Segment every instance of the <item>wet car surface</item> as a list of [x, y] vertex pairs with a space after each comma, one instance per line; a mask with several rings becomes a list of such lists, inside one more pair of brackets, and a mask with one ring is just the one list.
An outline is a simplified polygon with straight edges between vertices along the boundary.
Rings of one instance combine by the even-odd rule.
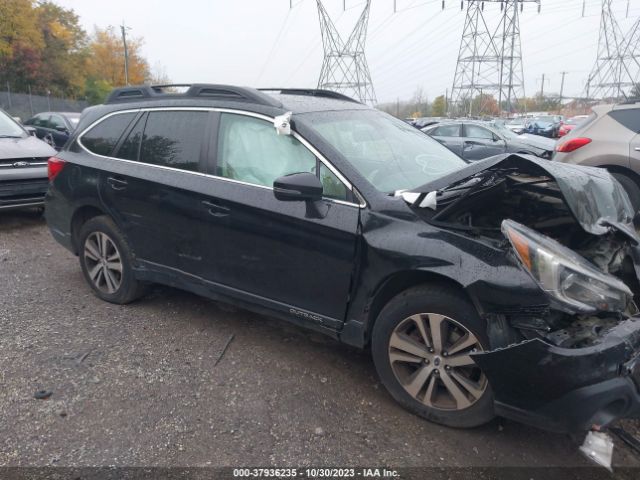
[[[167, 287], [158, 287], [144, 299], [128, 306], [116, 306], [97, 299], [83, 280], [75, 257], [60, 248], [51, 237], [39, 212], [23, 211], [0, 215], [0, 320], [4, 331], [0, 341], [0, 427], [0, 466], [71, 466], [138, 465], [159, 466], [284, 465], [373, 465], [445, 467], [566, 467], [563, 478], [583, 478], [590, 464], [576, 450], [581, 439], [546, 432], [511, 421], [496, 420], [480, 428], [464, 430], [451, 429], [427, 422], [405, 411], [391, 399], [377, 379], [370, 356], [325, 337], [273, 319]], [[613, 467], [640, 467], [640, 460], [622, 443], [617, 441]], [[48, 400], [34, 400], [34, 392], [45, 389], [52, 393]], [[221, 353], [232, 334], [233, 338], [222, 358]]]

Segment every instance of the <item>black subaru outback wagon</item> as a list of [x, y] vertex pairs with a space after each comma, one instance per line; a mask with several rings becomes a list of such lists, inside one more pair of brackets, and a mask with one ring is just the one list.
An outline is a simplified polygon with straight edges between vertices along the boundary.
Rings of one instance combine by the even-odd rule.
[[394, 398], [412, 412], [445, 425], [469, 428], [501, 415], [557, 431], [580, 430], [638, 414], [640, 403], [640, 325], [634, 300], [639, 296], [640, 241], [632, 224], [634, 213], [622, 188], [606, 171], [560, 164], [528, 156], [504, 155], [469, 164], [429, 137], [402, 122], [337, 93], [314, 90], [267, 91], [219, 85], [193, 85], [181, 92], [155, 87], [116, 88], [105, 104], [87, 110], [65, 149], [49, 161], [50, 188], [46, 200], [46, 219], [55, 239], [78, 256], [84, 276], [99, 298], [122, 305], [141, 297], [149, 283], [167, 284], [292, 321], [356, 346], [370, 348], [380, 379]]

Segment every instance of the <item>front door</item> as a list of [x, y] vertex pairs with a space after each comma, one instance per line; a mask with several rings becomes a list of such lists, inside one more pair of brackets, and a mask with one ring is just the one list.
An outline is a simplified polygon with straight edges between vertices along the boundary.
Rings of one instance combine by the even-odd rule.
[[[238, 291], [248, 299], [318, 323], [332, 325], [332, 320], [344, 320], [354, 266], [359, 210], [352, 193], [337, 176], [294, 136], [277, 135], [272, 123], [253, 116], [223, 113], [220, 118], [215, 171], [217, 178], [211, 180], [210, 199], [203, 205], [209, 212], [206, 240], [206, 276], [208, 280]], [[275, 198], [272, 187], [274, 180], [283, 175], [301, 172], [315, 172], [324, 186], [325, 199], [314, 204], [298, 201], [280, 201]]]
[[463, 158], [470, 161], [476, 161], [506, 152], [506, 142], [498, 137], [498, 136], [488, 129], [476, 124], [466, 123], [464, 126]]

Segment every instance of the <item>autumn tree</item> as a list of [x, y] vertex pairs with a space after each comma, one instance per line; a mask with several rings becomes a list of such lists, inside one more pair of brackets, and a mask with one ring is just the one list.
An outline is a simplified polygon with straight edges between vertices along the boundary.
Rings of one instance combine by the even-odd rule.
[[441, 96], [436, 97], [433, 102], [431, 106], [431, 110], [432, 116], [437, 117], [442, 117], [446, 115], [446, 100], [444, 95], [439, 95]]
[[39, 74], [42, 69], [42, 58], [41, 51], [44, 45], [43, 35], [39, 27], [37, 13], [31, 0], [0, 0], [0, 81], [4, 84], [8, 81], [20, 89], [38, 81]]
[[55, 95], [66, 95], [76, 97], [83, 92], [85, 84], [85, 67], [88, 55], [86, 34], [79, 24], [79, 17], [71, 10], [65, 9], [49, 1], [38, 3], [36, 10], [39, 24], [44, 40], [44, 46], [42, 50], [43, 66], [47, 66], [41, 70], [41, 79], [49, 86], [48, 90]]
[[[97, 27], [89, 45], [90, 57], [88, 64], [87, 77], [90, 81], [103, 80], [113, 87], [126, 85], [125, 74], [125, 54], [122, 39], [115, 31], [113, 27], [102, 29]], [[128, 38], [127, 42], [128, 50], [128, 76], [129, 84], [143, 84], [150, 76], [149, 66], [146, 60], [142, 55], [141, 50], [143, 42], [141, 38]]]

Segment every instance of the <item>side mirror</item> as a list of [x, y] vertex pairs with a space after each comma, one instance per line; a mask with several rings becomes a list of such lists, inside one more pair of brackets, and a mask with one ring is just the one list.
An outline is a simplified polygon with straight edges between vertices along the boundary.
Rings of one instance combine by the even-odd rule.
[[278, 200], [285, 201], [316, 201], [322, 199], [323, 191], [323, 186], [315, 174], [308, 172], [296, 173], [280, 177], [274, 181], [273, 187], [275, 196]]
[[34, 136], [36, 136], [36, 132], [37, 132], [36, 128], [29, 126], [24, 126], [25, 130], [27, 131], [29, 135]]
[[67, 128], [59, 125], [55, 127], [55, 130], [59, 132], [65, 133], [69, 133]]

